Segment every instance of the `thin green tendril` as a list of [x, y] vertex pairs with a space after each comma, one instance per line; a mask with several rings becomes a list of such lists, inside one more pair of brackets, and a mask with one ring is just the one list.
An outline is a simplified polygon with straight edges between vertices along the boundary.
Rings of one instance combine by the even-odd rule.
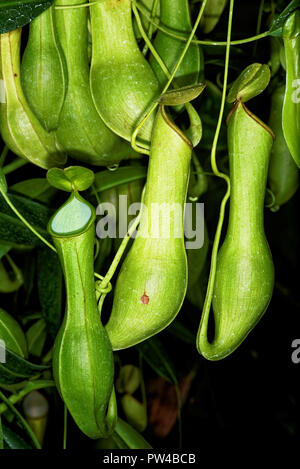
[[197, 336], [197, 349], [198, 347], [203, 322], [208, 320], [212, 300], [215, 278], [216, 272], [217, 256], [224, 218], [226, 205], [230, 195], [230, 178], [225, 174], [219, 171], [216, 161], [216, 156], [217, 146], [224, 112], [228, 77], [230, 49], [230, 42], [232, 26], [232, 18], [233, 14], [234, 0], [230, 0], [227, 36], [227, 42], [225, 60], [225, 65], [222, 98], [218, 121], [216, 130], [211, 151], [211, 166], [214, 174], [219, 177], [225, 180], [227, 184], [227, 189], [221, 203], [218, 223], [213, 245], [211, 257], [211, 262], [209, 278], [203, 310], [200, 324]]
[[[204, 0], [201, 6], [195, 23], [187, 41], [179, 59], [178, 60], [176, 66], [171, 74], [169, 79], [162, 92], [163, 95], [167, 91], [171, 84], [184, 58], [194, 36], [199, 24], [203, 14], [206, 4], [208, 0]], [[136, 139], [139, 132], [141, 128], [145, 123], [154, 110], [156, 109], [159, 103], [158, 102], [154, 102], [147, 113], [137, 126], [134, 131], [131, 138], [131, 144], [133, 149], [138, 152], [148, 154], [150, 151], [146, 151], [136, 144]], [[136, 1], [132, 0], [132, 7], [134, 8], [136, 5]]]
[[[135, 2], [137, 8], [141, 11], [142, 15], [146, 17], [148, 21], [153, 23], [158, 29], [167, 35], [186, 43], [186, 37], [180, 35], [172, 32], [166, 28], [162, 26], [158, 22], [151, 18], [145, 8], [141, 5]], [[270, 31], [267, 31], [245, 39], [235, 40], [230, 42], [231, 45], [240, 45], [248, 43], [253, 42], [266, 37], [270, 35]], [[191, 42], [194, 44], [213, 46], [226, 46], [228, 41], [219, 41], [199, 40], [193, 39]]]

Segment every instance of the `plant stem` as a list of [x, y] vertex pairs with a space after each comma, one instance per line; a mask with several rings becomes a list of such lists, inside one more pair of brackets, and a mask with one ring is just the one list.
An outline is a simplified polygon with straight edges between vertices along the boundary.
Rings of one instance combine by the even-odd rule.
[[[20, 392], [16, 394], [12, 394], [8, 399], [11, 404], [13, 405], [20, 401], [21, 399], [34, 390], [42, 389], [51, 387], [55, 387], [55, 385], [54, 381], [48, 380], [50, 381], [45, 381], [29, 382]], [[1, 403], [3, 404], [0, 404], [0, 416], [6, 411], [8, 407], [5, 403]]]
[[49, 247], [52, 251], [57, 252], [54, 246], [52, 245], [27, 221], [13, 204], [10, 200], [6, 193], [0, 188], [0, 192], [7, 203], [12, 210], [19, 218], [25, 225], [28, 229], [32, 231], [41, 241]]
[[[167, 91], [173, 80], [182, 62], [194, 36], [199, 24], [203, 14], [206, 4], [208, 0], [204, 0], [201, 6], [195, 23], [187, 41], [179, 59], [169, 79], [162, 92], [163, 95]], [[131, 138], [131, 142], [132, 148], [138, 152], [142, 153], [149, 154], [149, 151], [146, 151], [137, 145], [136, 144], [136, 140], [138, 133], [140, 129], [144, 124], [152, 113], [157, 107], [159, 102], [153, 103], [145, 117], [142, 119], [135, 129], [133, 133]], [[133, 6], [136, 5], [136, 1], [132, 0]]]
[[109, 268], [106, 274], [101, 283], [101, 289], [106, 289], [117, 268], [123, 254], [129, 241], [131, 236], [137, 227], [140, 221], [141, 215], [141, 211], [138, 216], [136, 218], [132, 223], [117, 252], [114, 258], [112, 263]]
[[96, 2], [85, 3], [78, 5], [73, 5], [57, 6], [59, 5], [53, 7], [57, 10], [74, 9], [88, 7], [96, 4], [100, 2], [94, 1]]
[[16, 159], [4, 167], [3, 168], [3, 174], [6, 175], [20, 168], [29, 163], [30, 162], [24, 159], [19, 158], [17, 159]]
[[64, 450], [67, 449], [67, 425], [68, 411], [65, 403], [64, 405], [64, 424], [63, 441], [63, 448]]
[[[135, 2], [137, 8], [141, 11], [142, 15], [146, 17], [148, 21], [152, 23], [161, 31], [167, 35], [175, 38], [182, 41], [182, 42], [186, 42], [186, 37], [173, 33], [165, 27], [160, 26], [159, 22], [156, 21], [149, 16], [144, 7], [144, 6], [139, 4]], [[266, 37], [270, 35], [269, 31], [244, 39], [236, 40], [230, 42], [231, 45], [240, 45], [255, 41]], [[217, 41], [201, 40], [193, 39], [191, 43], [195, 44], [213, 46], [226, 46], [228, 41]]]
[[0, 390], [0, 397], [7, 406], [15, 415], [29, 435], [36, 449], [41, 449], [41, 446], [36, 436], [26, 421], [23, 417], [10, 401], [6, 397]]
[[[154, 0], [153, 3], [151, 13], [151, 19], [153, 20], [155, 17], [157, 9], [158, 0]], [[153, 31], [153, 22], [150, 22], [149, 20], [149, 25], [147, 37], [151, 42]], [[143, 49], [143, 55], [146, 55], [147, 52], [149, 47], [147, 41]]]
[[[256, 35], [258, 35], [261, 27], [263, 11], [264, 7], [264, 0], [261, 0], [259, 8], [258, 16], [257, 20]], [[253, 50], [253, 54], [254, 58], [256, 56], [257, 46], [258, 44], [256, 39]]]
[[6, 145], [5, 145], [1, 153], [0, 158], [0, 167], [2, 167], [5, 161], [5, 159], [8, 153], [9, 149]]
[[232, 18], [233, 14], [234, 0], [230, 0], [229, 16], [228, 20], [227, 39], [227, 43], [225, 59], [225, 65], [222, 98], [218, 121], [211, 152], [211, 163], [212, 169], [215, 175], [225, 180], [227, 184], [227, 189], [221, 203], [218, 223], [212, 250], [210, 271], [208, 284], [202, 315], [197, 337], [197, 346], [200, 333], [202, 322], [208, 315], [211, 307], [216, 271], [217, 257], [221, 233], [224, 219], [226, 203], [230, 195], [230, 178], [225, 174], [219, 171], [216, 161], [216, 151], [224, 112], [227, 86], [230, 50], [230, 42], [232, 26]]

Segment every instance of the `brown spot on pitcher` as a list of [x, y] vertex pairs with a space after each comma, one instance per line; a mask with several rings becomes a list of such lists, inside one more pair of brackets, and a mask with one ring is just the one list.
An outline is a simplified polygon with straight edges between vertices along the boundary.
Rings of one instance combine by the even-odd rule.
[[146, 305], [147, 304], [148, 304], [150, 300], [149, 297], [148, 295], [147, 297], [145, 290], [141, 298], [141, 302]]

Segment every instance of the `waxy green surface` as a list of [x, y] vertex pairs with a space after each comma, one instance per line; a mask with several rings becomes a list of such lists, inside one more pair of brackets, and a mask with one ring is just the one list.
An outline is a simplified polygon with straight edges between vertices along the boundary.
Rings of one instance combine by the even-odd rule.
[[208, 328], [209, 310], [202, 317], [197, 338], [197, 348], [204, 357], [210, 360], [219, 360], [229, 355], [239, 346], [265, 313], [271, 298], [274, 284], [274, 268], [271, 253], [264, 232], [264, 201], [269, 160], [273, 139], [269, 130], [254, 116], [247, 109], [243, 104], [237, 103], [231, 115], [228, 127], [228, 143], [230, 167], [231, 194], [230, 199], [229, 222], [225, 240], [218, 253], [216, 273], [213, 296], [213, 307], [215, 330], [213, 342], [208, 341]]
[[[67, 202], [54, 216], [49, 223], [49, 230], [52, 235], [62, 266], [65, 280], [67, 301], [64, 320], [54, 344], [53, 368], [56, 384], [67, 407], [79, 428], [89, 437], [94, 439], [107, 436], [112, 430], [115, 420], [107, 415], [109, 404], [113, 399], [113, 381], [114, 369], [112, 349], [104, 328], [101, 322], [96, 300], [94, 274], [94, 262], [95, 210], [77, 194], [72, 194]], [[77, 210], [77, 220], [82, 222], [72, 225], [71, 218]], [[53, 233], [55, 228], [59, 234]], [[67, 233], [68, 222], [70, 229]]]
[[66, 157], [58, 147], [53, 133], [48, 133], [41, 124], [31, 109], [22, 90], [20, 74], [20, 62], [21, 28], [0, 36], [1, 77], [6, 91], [6, 102], [0, 104], [0, 129], [2, 138], [12, 152], [47, 170], [54, 166], [59, 166], [65, 163]]
[[[188, 38], [189, 34], [192, 30], [189, 7], [187, 0], [160, 0], [160, 20], [161, 24], [177, 34], [183, 34]], [[197, 83], [199, 76], [201, 66], [203, 63], [203, 57], [198, 45], [191, 44], [175, 76], [175, 83], [180, 87]], [[171, 37], [160, 31], [158, 31], [153, 42], [153, 46], [165, 64], [169, 72], [172, 73], [180, 57], [185, 46], [184, 42], [175, 38]], [[162, 88], [167, 83], [168, 79], [165, 75], [160, 66], [153, 55], [151, 55], [149, 62], [156, 75], [159, 82]]]
[[[108, 127], [123, 138], [129, 141], [136, 126], [151, 105], [159, 95], [159, 86], [153, 71], [138, 47], [133, 31], [131, 13], [131, 0], [102, 0], [90, 7], [92, 39], [92, 57], [90, 82], [93, 99], [99, 114]], [[150, 141], [154, 118], [153, 113], [139, 132], [138, 139], [146, 142]]]
[[[60, 117], [58, 129], [56, 133], [59, 141], [69, 155], [81, 161], [94, 165], [109, 165], [121, 159], [118, 155], [123, 145], [119, 138], [106, 126], [99, 115], [93, 102], [90, 88], [89, 75], [88, 36], [88, 8], [76, 8], [72, 9], [56, 9], [55, 15], [58, 37], [66, 59], [68, 78], [68, 89]], [[57, 0], [56, 6], [70, 6], [70, 0]], [[82, 4], [82, 0], [75, 0], [71, 3], [76, 6]]]
[[284, 98], [285, 88], [284, 86], [279, 86], [273, 93], [271, 99], [271, 108], [269, 124], [275, 135], [275, 139], [272, 149], [269, 169], [268, 180], [270, 188], [275, 198], [274, 203], [275, 207], [279, 207], [288, 201], [294, 195], [298, 188], [299, 184], [299, 170], [291, 155], [286, 143], [283, 133], [282, 124], [282, 110]]
[[53, 5], [43, 13], [30, 24], [29, 35], [27, 45], [22, 60], [21, 73], [21, 77], [24, 93], [32, 110], [38, 118], [43, 126], [49, 131], [54, 130], [58, 127], [59, 116], [64, 102], [67, 85], [67, 75], [64, 57], [58, 40], [55, 19], [55, 11]]
[[[157, 113], [153, 132], [144, 203], [148, 210], [142, 212], [138, 237], [134, 241], [129, 253], [123, 263], [116, 283], [112, 313], [106, 327], [113, 349], [123, 349], [134, 345], [154, 335], [169, 325], [178, 313], [184, 298], [187, 286], [187, 262], [184, 244], [183, 223], [183, 211], [179, 217], [171, 211], [169, 220], [163, 204], [177, 204], [182, 209], [185, 201], [189, 176], [192, 148], [188, 141], [171, 126], [165, 119], [161, 109]], [[157, 204], [163, 212], [160, 218], [153, 216], [152, 205]]]
[[300, 10], [296, 10], [286, 21], [283, 28], [282, 34], [285, 52], [286, 72], [286, 87], [284, 100], [282, 117], [283, 131], [286, 142], [290, 152], [297, 166], [300, 167], [300, 141], [299, 137], [300, 131], [300, 94], [299, 90], [300, 86]]

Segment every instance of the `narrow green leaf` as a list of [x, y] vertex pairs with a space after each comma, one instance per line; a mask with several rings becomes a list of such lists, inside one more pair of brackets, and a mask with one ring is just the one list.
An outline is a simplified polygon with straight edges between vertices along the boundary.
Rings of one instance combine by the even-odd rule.
[[114, 433], [113, 434], [113, 438], [119, 449], [152, 449], [149, 443], [145, 440], [141, 434], [130, 425], [126, 422], [120, 418], [118, 418]]
[[18, 383], [33, 377], [37, 376], [50, 367], [47, 366], [37, 365], [28, 361], [24, 359], [20, 356], [10, 350], [11, 349], [6, 348], [6, 363], [0, 363], [0, 382], [6, 385]]
[[173, 335], [173, 336], [186, 343], [191, 344], [195, 344], [196, 338], [196, 336], [180, 322], [177, 319], [170, 324], [166, 330], [168, 332]]
[[49, 7], [50, 7], [54, 0], [1, 0], [0, 5], [0, 34], [8, 32], [24, 26], [38, 16]]
[[285, 22], [290, 15], [298, 8], [300, 8], [300, 0], [292, 0], [288, 5], [274, 20], [269, 31], [270, 35], [273, 36], [281, 36], [282, 34], [282, 29]]
[[11, 246], [7, 244], [8, 245], [4, 244], [0, 244], [0, 259], [10, 251], [11, 247]]
[[141, 166], [137, 166], [133, 165], [131, 166], [127, 166], [121, 167], [114, 171], [108, 170], [101, 171], [95, 174], [95, 178], [94, 187], [97, 192], [103, 191], [114, 187], [140, 179], [146, 178], [147, 172], [147, 168]]
[[9, 409], [15, 416], [18, 421], [22, 426], [30, 437], [36, 449], [41, 449], [40, 443], [38, 441], [34, 433], [27, 422], [26, 422], [24, 418], [20, 413], [9, 400], [0, 390], [0, 397], [5, 404], [6, 404]]
[[28, 346], [28, 350], [30, 355], [32, 355], [36, 357], [40, 357], [46, 340], [47, 335], [46, 328], [46, 324], [44, 319], [39, 319], [27, 330], [26, 335]]
[[5, 444], [5, 448], [8, 449], [18, 449], [22, 450], [27, 449], [33, 449], [33, 447], [26, 442], [25, 441], [21, 436], [7, 426], [3, 424], [3, 439]]
[[153, 337], [135, 346], [143, 357], [146, 362], [161, 376], [170, 382], [177, 384], [177, 379], [175, 369], [173, 364], [160, 340], [156, 337]]
[[37, 259], [37, 280], [40, 303], [43, 317], [46, 322], [47, 328], [52, 337], [55, 338], [61, 321], [62, 303], [62, 290], [63, 280], [61, 267], [57, 256], [54, 252], [50, 252], [49, 249], [43, 247], [38, 250]]
[[18, 323], [13, 316], [8, 313], [1, 308], [0, 309], [0, 339], [5, 343], [5, 347], [9, 349], [15, 353], [25, 358], [27, 357], [27, 347], [26, 338], [23, 331]]
[[56, 193], [56, 189], [50, 185], [46, 178], [35, 178], [33, 179], [27, 179], [10, 186], [10, 191], [16, 192], [20, 194], [35, 200], [45, 203], [49, 203]]
[[0, 191], [6, 193], [7, 191], [7, 185], [6, 178], [3, 172], [2, 168], [0, 168]]
[[[23, 245], [32, 246], [40, 245], [41, 241], [31, 232], [15, 214], [7, 204], [1, 194], [0, 196], [0, 242], [4, 242], [13, 246]], [[39, 203], [31, 200], [24, 197], [10, 194], [9, 197], [11, 201], [29, 223], [35, 227], [43, 236], [50, 240], [46, 229], [48, 221], [52, 214], [51, 210]]]
[[[56, 387], [54, 381], [50, 380], [45, 380], [41, 379], [41, 380], [28, 381], [24, 387], [17, 394], [15, 393], [10, 395], [8, 399], [11, 403], [11, 404], [15, 404], [21, 401], [26, 395], [35, 390], [45, 389], [47, 388]], [[0, 415], [6, 411], [8, 406], [4, 403], [0, 403]]]
[[203, 91], [206, 85], [205, 83], [198, 83], [200, 84], [186, 86], [178, 89], [168, 91], [159, 97], [158, 101], [161, 105], [170, 106], [175, 106], [185, 104], [197, 98]]

